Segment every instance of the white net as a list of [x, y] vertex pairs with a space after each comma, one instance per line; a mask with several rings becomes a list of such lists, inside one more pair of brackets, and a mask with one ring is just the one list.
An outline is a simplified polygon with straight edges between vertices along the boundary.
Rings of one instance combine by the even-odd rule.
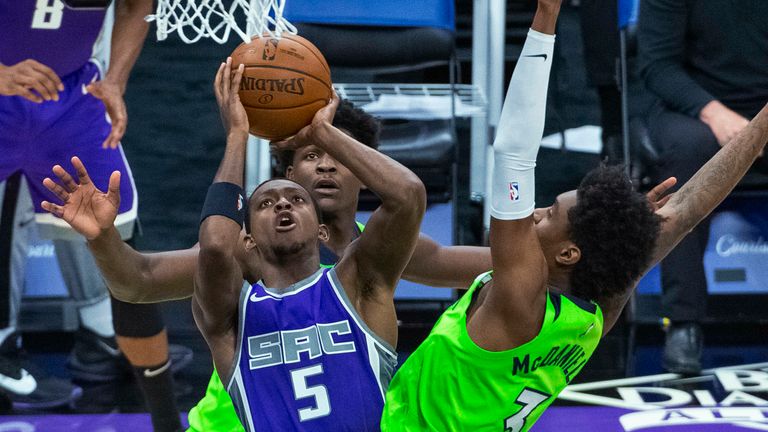
[[[146, 16], [146, 21], [156, 21], [158, 40], [165, 40], [168, 34], [175, 32], [185, 43], [194, 43], [203, 38], [209, 38], [219, 43], [226, 43], [232, 30], [245, 42], [250, 42], [252, 36], [259, 36], [265, 33], [278, 38], [284, 32], [296, 34], [296, 28], [282, 16], [286, 0], [231, 0], [230, 6], [226, 7], [222, 0], [158, 0], [156, 14]], [[243, 22], [244, 26], [237, 22]]]

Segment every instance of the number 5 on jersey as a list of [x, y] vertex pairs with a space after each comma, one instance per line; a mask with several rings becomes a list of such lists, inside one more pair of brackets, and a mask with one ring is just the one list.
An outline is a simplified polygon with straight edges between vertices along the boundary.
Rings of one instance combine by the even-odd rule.
[[523, 431], [528, 416], [541, 404], [552, 396], [526, 387], [517, 398], [515, 402], [522, 407], [517, 413], [505, 419], [504, 426], [504, 432], [519, 432]]
[[295, 398], [297, 400], [312, 397], [314, 397], [315, 401], [314, 407], [302, 408], [298, 410], [299, 418], [301, 422], [326, 416], [330, 414], [331, 410], [330, 403], [326, 387], [324, 385], [308, 386], [306, 381], [308, 377], [323, 374], [323, 369], [321, 364], [291, 371], [291, 377]]

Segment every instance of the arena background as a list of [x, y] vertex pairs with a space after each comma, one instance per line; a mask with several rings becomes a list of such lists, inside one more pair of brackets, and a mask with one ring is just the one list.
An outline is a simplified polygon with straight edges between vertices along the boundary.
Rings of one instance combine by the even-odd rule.
[[[238, 43], [235, 39], [223, 46], [206, 40], [189, 46], [173, 36], [159, 43], [151, 32], [132, 74], [125, 98], [128, 106], [129, 124], [123, 143], [135, 177], [140, 199], [141, 234], [136, 239], [136, 248], [145, 251], [170, 250], [191, 247], [196, 241], [199, 216], [206, 188], [210, 183], [223, 152], [224, 135], [212, 90], [212, 79], [217, 66]], [[581, 126], [599, 124], [596, 93], [588, 86], [583, 63], [578, 9], [566, 1], [558, 22], [558, 48], [549, 97], [546, 135]], [[636, 347], [627, 346], [629, 327], [620, 326], [602, 342], [595, 356], [578, 378], [578, 382], [592, 382], [624, 377], [628, 365], [634, 375], [661, 374], [660, 358], [663, 335], [654, 317], [653, 303], [647, 305], [649, 314], [636, 331]], [[757, 310], [741, 319], [723, 320], [712, 319], [706, 323], [707, 347], [704, 359], [705, 367], [758, 363], [768, 357], [767, 332], [762, 306], [759, 302], [751, 307]], [[195, 363], [177, 376], [180, 408], [186, 412], [201, 397], [211, 371], [210, 355], [192, 320], [188, 300], [163, 305], [171, 342], [194, 347]], [[580, 178], [598, 163], [598, 155], [544, 148], [540, 152], [537, 168], [537, 203], [550, 203], [558, 193], [576, 187]], [[113, 405], [120, 412], [144, 412], [136, 389], [126, 383], [88, 388], [75, 412], [98, 413], [113, 411]], [[444, 303], [431, 304], [424, 309], [405, 302], [399, 306], [404, 323], [400, 347], [403, 360], [425, 335]], [[536, 2], [508, 1], [505, 89]], [[65, 354], [71, 344], [70, 334], [25, 333], [28, 348], [34, 355], [44, 359], [51, 373], [62, 375]], [[457, 2], [457, 48], [462, 67], [462, 82], [471, 83], [471, 1], [461, 0]], [[470, 201], [465, 189], [458, 195], [460, 240], [466, 244], [478, 244], [484, 236], [479, 221], [481, 209]], [[548, 419], [546, 415], [535, 430], [569, 430], [563, 419], [578, 421], [581, 411], [566, 411], [560, 417]], [[616, 408], [599, 408], [606, 411], [590, 411], [583, 422], [596, 424], [624, 413]], [[469, 122], [458, 121], [461, 155], [468, 158]], [[709, 383], [704, 387], [727, 395], [729, 390], [714, 379], [703, 379]], [[459, 168], [459, 184], [468, 185], [468, 167], [464, 165]], [[691, 393], [697, 384], [682, 382], [670, 386]], [[637, 385], [665, 387], [668, 380], [658, 378]], [[616, 389], [610, 385], [597, 391], [605, 394]], [[445, 80], [437, 70], [429, 79]], [[626, 357], [632, 347], [635, 357]], [[594, 430], [621, 430], [607, 427]]]

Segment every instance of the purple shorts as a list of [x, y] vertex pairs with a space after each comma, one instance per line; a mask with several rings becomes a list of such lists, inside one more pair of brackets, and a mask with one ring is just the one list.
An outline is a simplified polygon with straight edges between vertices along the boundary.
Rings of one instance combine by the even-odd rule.
[[116, 170], [122, 173], [120, 188], [121, 199], [119, 211], [115, 224], [125, 239], [131, 236], [137, 215], [138, 200], [132, 174], [121, 147], [114, 149], [104, 149], [101, 144], [109, 134], [111, 126], [102, 102], [84, 91], [85, 85], [100, 78], [101, 74], [99, 67], [90, 61], [80, 69], [61, 78], [66, 89], [59, 94], [59, 101], [48, 101], [37, 104], [20, 97], [0, 96], [0, 183], [19, 170], [27, 179], [35, 209], [37, 222], [43, 237], [72, 238], [78, 237], [65, 222], [46, 212], [39, 206], [42, 200], [58, 203], [58, 198], [44, 187], [42, 182], [45, 177], [57, 178], [51, 171], [54, 164], [59, 164], [77, 178], [70, 162], [71, 156], [78, 156], [84, 163], [94, 184], [102, 191], [106, 191], [110, 174]]

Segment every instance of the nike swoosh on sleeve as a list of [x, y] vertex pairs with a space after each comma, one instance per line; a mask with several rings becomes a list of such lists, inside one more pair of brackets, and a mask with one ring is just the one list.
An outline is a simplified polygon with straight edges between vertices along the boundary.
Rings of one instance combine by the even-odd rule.
[[538, 57], [542, 57], [546, 62], [548, 55], [545, 53], [541, 53], [543, 54], [527, 55], [523, 56], [526, 57], [531, 57], [535, 58]]

